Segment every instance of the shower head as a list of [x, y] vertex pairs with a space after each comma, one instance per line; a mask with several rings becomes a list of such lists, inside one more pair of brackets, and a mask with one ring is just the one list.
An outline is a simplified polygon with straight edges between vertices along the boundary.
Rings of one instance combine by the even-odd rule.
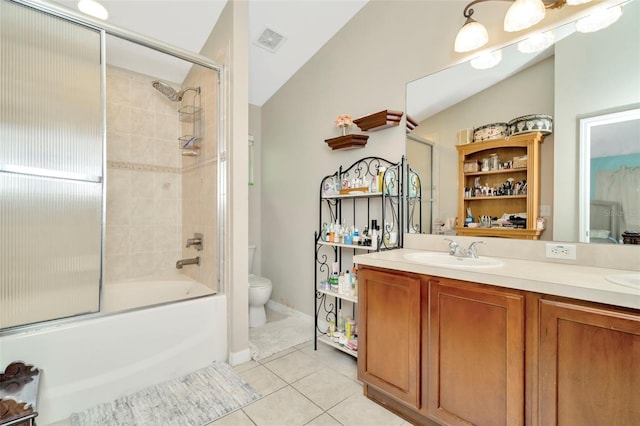
[[177, 101], [181, 101], [183, 96], [187, 91], [191, 90], [196, 91], [199, 95], [200, 91], [200, 87], [194, 88], [186, 88], [178, 92], [172, 87], [166, 83], [158, 80], [152, 82], [153, 87], [164, 95], [170, 100], [175, 102]]
[[156, 80], [152, 82], [153, 87], [164, 95], [172, 101], [179, 101], [181, 96], [175, 89], [166, 83]]

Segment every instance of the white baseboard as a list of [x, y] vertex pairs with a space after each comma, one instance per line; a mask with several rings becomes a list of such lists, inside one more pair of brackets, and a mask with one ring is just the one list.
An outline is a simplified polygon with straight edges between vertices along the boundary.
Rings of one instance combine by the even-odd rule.
[[266, 303], [266, 307], [272, 310], [289, 316], [293, 316], [302, 318], [306, 318], [313, 321], [314, 317], [301, 312], [294, 309], [290, 307], [274, 301], [270, 300]]
[[238, 352], [230, 352], [228, 356], [228, 363], [232, 366], [240, 365], [251, 360], [251, 354], [249, 348], [243, 350]]

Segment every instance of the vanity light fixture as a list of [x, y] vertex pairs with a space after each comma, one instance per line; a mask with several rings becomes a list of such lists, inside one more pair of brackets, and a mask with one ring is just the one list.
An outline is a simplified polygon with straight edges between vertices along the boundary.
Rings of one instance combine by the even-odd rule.
[[555, 30], [551, 30], [543, 33], [537, 33], [533, 34], [526, 39], [518, 43], [517, 47], [520, 52], [525, 53], [533, 53], [541, 51], [552, 45], [555, 41]]
[[474, 11], [472, 6], [478, 3], [489, 1], [509, 1], [513, 3], [508, 10], [505, 16], [503, 27], [505, 31], [510, 32], [520, 31], [531, 27], [539, 22], [545, 17], [546, 9], [553, 9], [561, 7], [566, 4], [573, 5], [585, 3], [592, 0], [556, 0], [552, 1], [534, 0], [473, 0], [464, 9], [463, 14], [466, 19], [465, 23], [458, 33], [455, 41], [454, 50], [457, 52], [467, 52], [483, 46], [488, 42], [488, 37], [486, 28], [481, 24], [472, 18]]
[[578, 32], [585, 33], [595, 32], [610, 26], [618, 20], [622, 14], [622, 7], [619, 5], [608, 8], [600, 8], [588, 16], [576, 21], [576, 29]]
[[78, 9], [82, 12], [89, 15], [102, 20], [106, 20], [108, 17], [108, 11], [103, 5], [98, 2], [94, 0], [79, 0], [77, 4]]
[[471, 66], [476, 69], [482, 70], [491, 68], [497, 65], [502, 59], [502, 52], [500, 49], [493, 51], [484, 53], [470, 61]]

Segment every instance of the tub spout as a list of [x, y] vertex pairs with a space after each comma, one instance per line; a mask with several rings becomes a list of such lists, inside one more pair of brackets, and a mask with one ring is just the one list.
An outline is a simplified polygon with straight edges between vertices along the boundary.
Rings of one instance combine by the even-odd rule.
[[176, 268], [178, 269], [182, 269], [184, 265], [193, 265], [191, 264], [199, 265], [200, 263], [200, 258], [198, 255], [198, 257], [187, 259], [182, 259], [177, 261], [176, 264]]

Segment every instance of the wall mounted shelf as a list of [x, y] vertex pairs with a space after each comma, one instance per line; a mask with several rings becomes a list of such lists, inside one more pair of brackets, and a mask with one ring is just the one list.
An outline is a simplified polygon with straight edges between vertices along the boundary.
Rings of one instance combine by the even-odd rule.
[[398, 126], [404, 113], [401, 111], [384, 110], [352, 121], [363, 131], [377, 131], [391, 127]]
[[411, 117], [407, 114], [406, 119], [406, 133], [409, 133], [413, 131], [418, 125], [418, 123]]
[[338, 137], [324, 140], [332, 150], [343, 149], [348, 149], [361, 148], [365, 146], [369, 137], [368, 135], [354, 134], [350, 134]]

